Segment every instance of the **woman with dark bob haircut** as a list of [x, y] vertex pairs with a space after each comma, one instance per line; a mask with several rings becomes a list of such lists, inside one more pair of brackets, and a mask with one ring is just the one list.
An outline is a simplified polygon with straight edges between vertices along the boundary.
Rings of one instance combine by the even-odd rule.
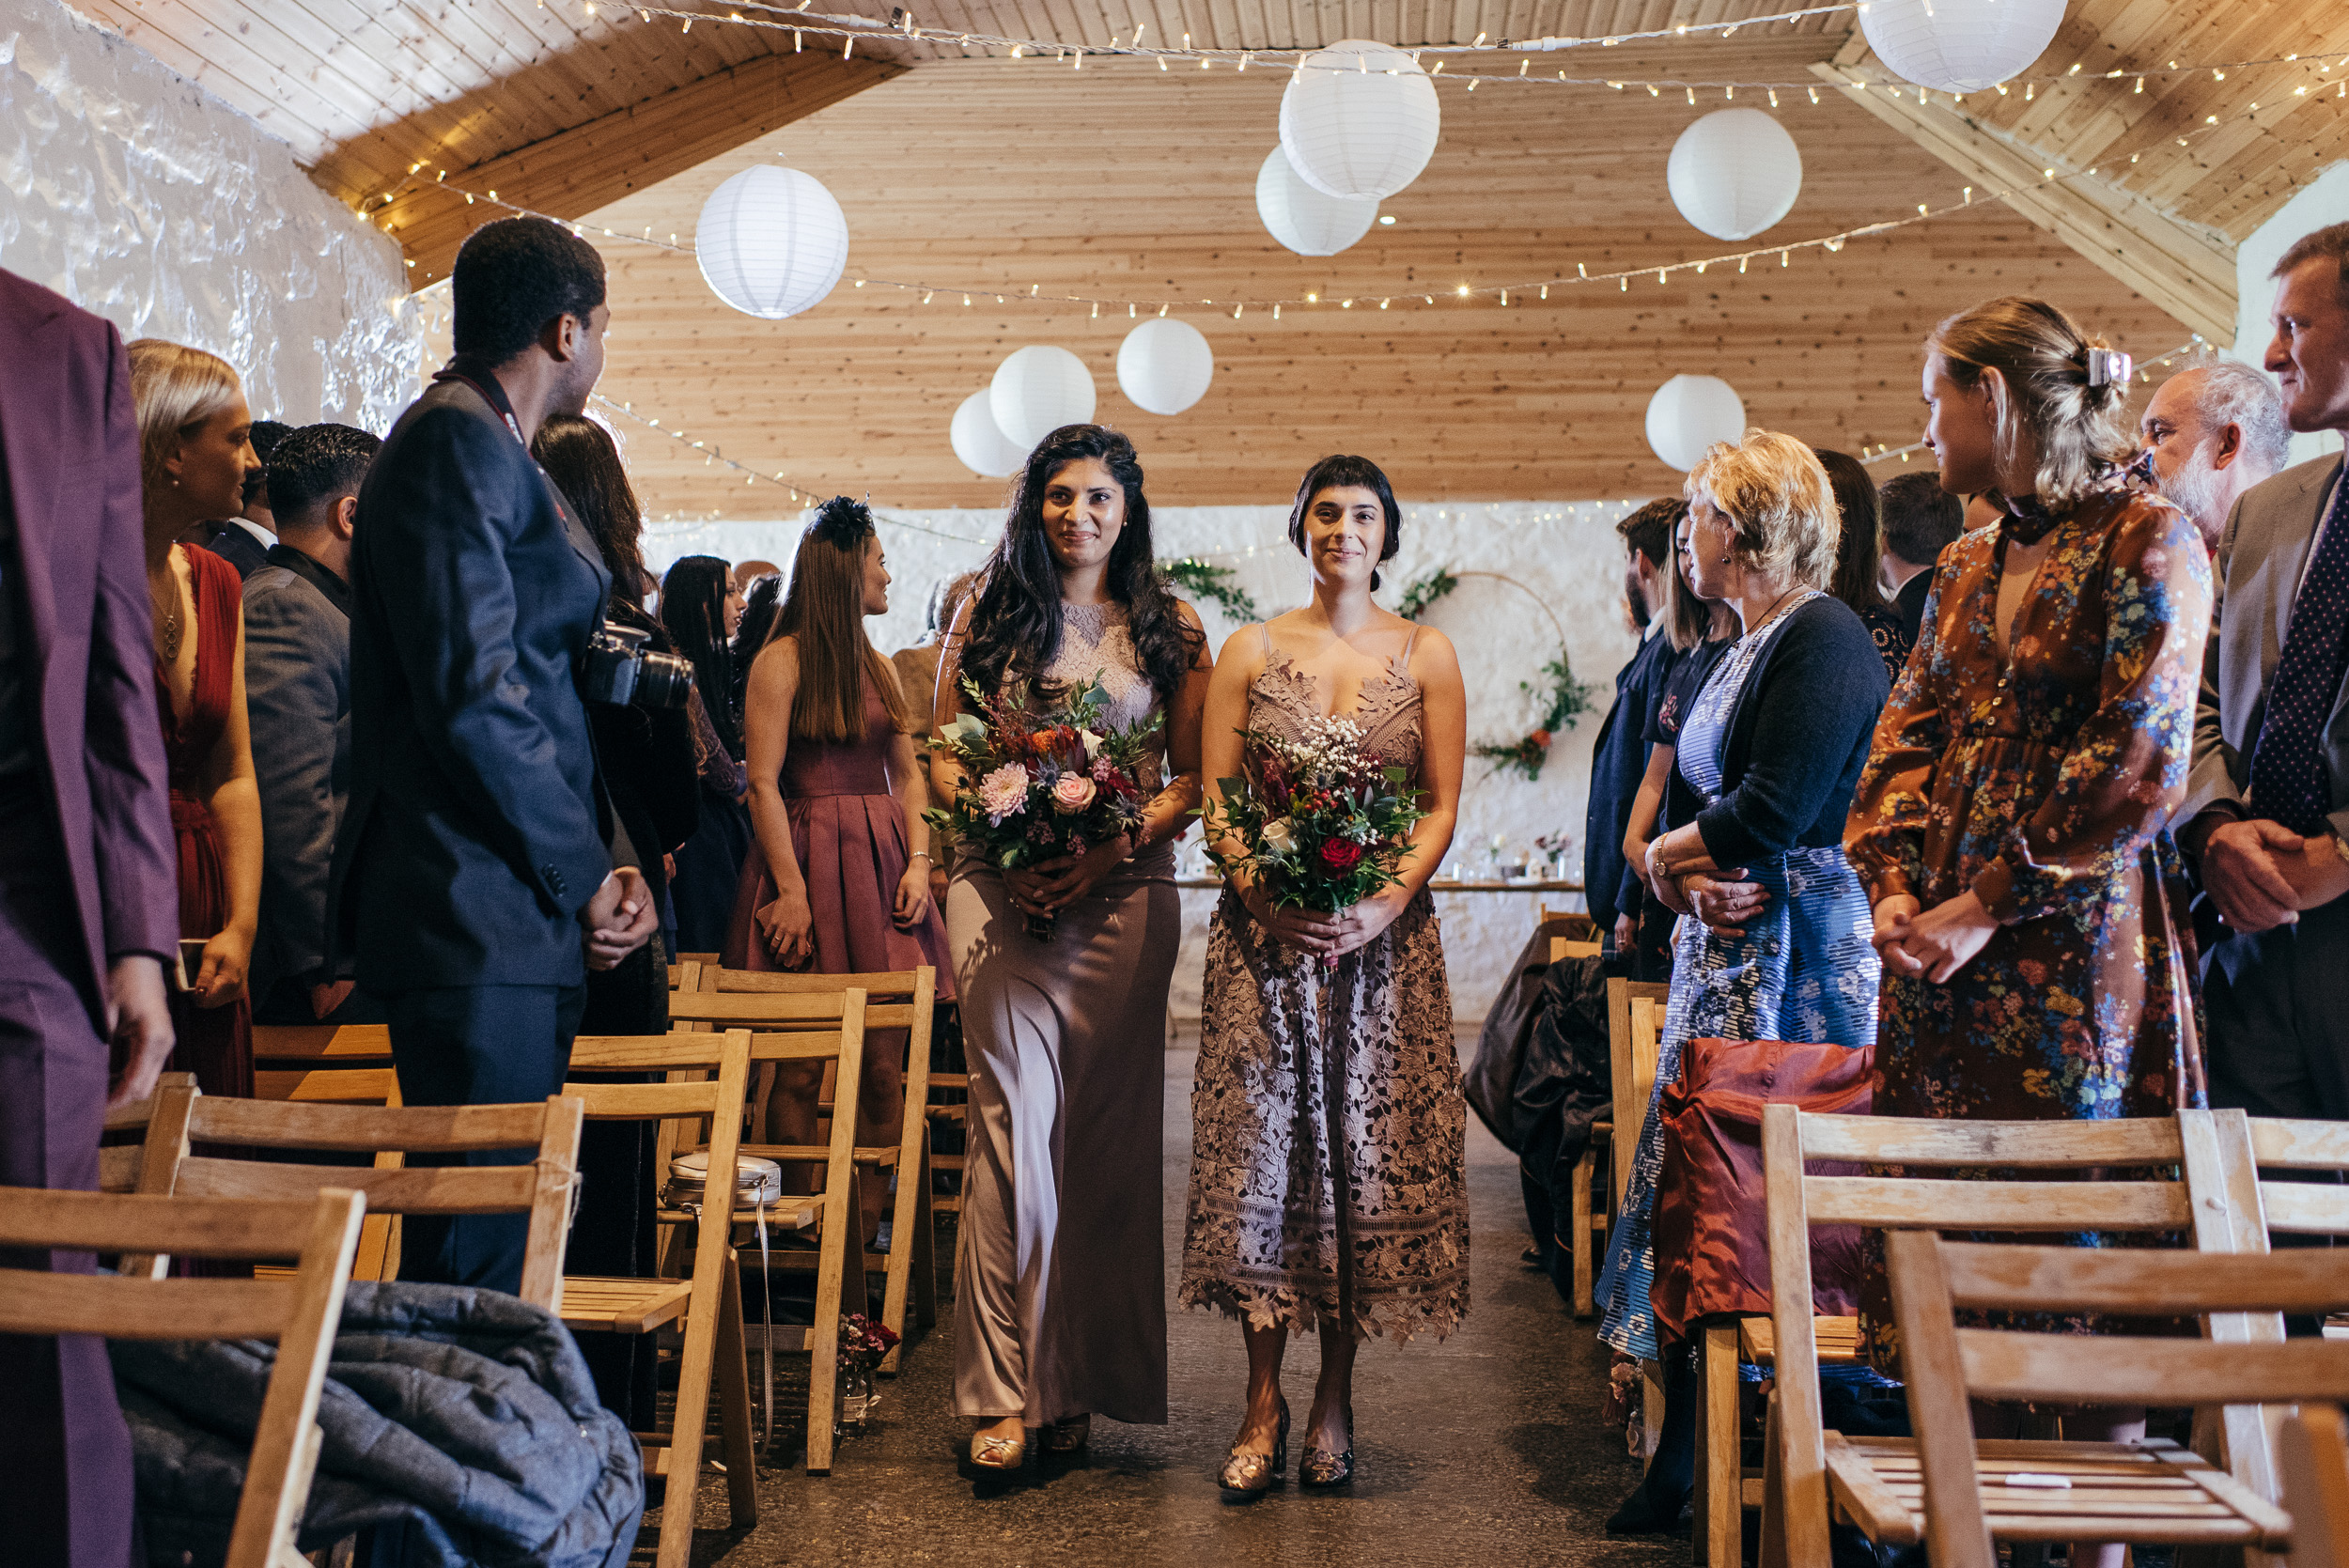
[[1455, 830], [1466, 750], [1466, 694], [1455, 654], [1446, 637], [1376, 606], [1377, 564], [1394, 556], [1402, 520], [1384, 474], [1361, 457], [1334, 456], [1315, 465], [1299, 489], [1288, 532], [1307, 564], [1312, 597], [1306, 606], [1234, 633], [1210, 684], [1202, 766], [1214, 785], [1206, 824], [1220, 835], [1221, 782], [1243, 773], [1243, 730], [1307, 743], [1348, 744], [1383, 768], [1406, 770], [1428, 813], [1413, 828], [1393, 885], [1332, 914], [1279, 907], [1247, 871], [1230, 874], [1210, 926], [1203, 1029], [1192, 1103], [1194, 1136], [1180, 1301], [1238, 1319], [1250, 1368], [1245, 1410], [1218, 1483], [1235, 1499], [1259, 1496], [1282, 1477], [1292, 1421], [1279, 1378], [1289, 1336], [1318, 1332], [1320, 1373], [1303, 1428], [1299, 1480], [1309, 1488], [1345, 1485], [1354, 1477], [1353, 1363], [1363, 1338], [1448, 1334], [1469, 1308], [1469, 1237], [1464, 1163], [1466, 1122], [1441, 942], [1427, 886]]
[[[942, 728], [962, 711], [965, 677], [986, 693], [1040, 691], [1039, 704], [1098, 679], [1116, 725], [1162, 719], [1151, 770], [1166, 775], [1138, 829], [1079, 856], [1004, 872], [960, 855], [947, 895], [947, 931], [956, 960], [972, 1099], [956, 1304], [956, 1405], [976, 1422], [969, 1456], [978, 1467], [1010, 1470], [1023, 1462], [1029, 1427], [1050, 1452], [1071, 1452], [1087, 1443], [1091, 1416], [1158, 1425], [1168, 1420], [1161, 1214], [1162, 1022], [1182, 924], [1173, 849], [1199, 799], [1201, 718], [1211, 663], [1197, 613], [1170, 596], [1155, 568], [1143, 471], [1128, 438], [1097, 425], [1055, 429], [1027, 458], [978, 594], [955, 617], [941, 657], [934, 720]], [[961, 777], [949, 753], [933, 753], [933, 787], [950, 797]], [[1049, 939], [1028, 935], [1026, 915], [1054, 916]]]

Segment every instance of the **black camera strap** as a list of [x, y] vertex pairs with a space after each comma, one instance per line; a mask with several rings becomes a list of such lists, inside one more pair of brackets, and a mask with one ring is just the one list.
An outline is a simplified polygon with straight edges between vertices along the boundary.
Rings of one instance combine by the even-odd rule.
[[484, 361], [474, 355], [459, 355], [432, 378], [436, 381], [457, 381], [474, 389], [499, 415], [527, 453], [529, 447], [510, 401], [490, 366]]

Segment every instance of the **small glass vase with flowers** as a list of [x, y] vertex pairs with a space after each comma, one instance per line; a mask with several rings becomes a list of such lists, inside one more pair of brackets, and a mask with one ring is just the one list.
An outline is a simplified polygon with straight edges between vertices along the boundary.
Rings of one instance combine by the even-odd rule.
[[[956, 834], [959, 850], [1001, 870], [1033, 868], [1054, 860], [1082, 856], [1092, 846], [1138, 830], [1149, 798], [1143, 784], [1159, 720], [1119, 727], [1105, 721], [1111, 700], [1097, 678], [1086, 688], [1041, 712], [1030, 706], [1025, 686], [990, 697], [967, 678], [961, 684], [969, 706], [928, 742], [957, 758], [963, 775], [951, 804], [925, 812], [926, 821]], [[1031, 938], [1049, 941], [1056, 929], [1056, 916], [1027, 913], [1023, 928]]]
[[[1210, 856], [1224, 876], [1246, 871], [1274, 906], [1328, 914], [1346, 909], [1399, 880], [1398, 865], [1412, 850], [1408, 834], [1425, 815], [1406, 768], [1383, 765], [1361, 752], [1362, 731], [1349, 719], [1328, 717], [1314, 721], [1295, 738], [1243, 729], [1243, 778], [1220, 780], [1221, 798], [1201, 810]], [[1336, 956], [1324, 956], [1324, 968], [1335, 968]], [[1236, 854], [1225, 846], [1232, 839], [1242, 846]]]

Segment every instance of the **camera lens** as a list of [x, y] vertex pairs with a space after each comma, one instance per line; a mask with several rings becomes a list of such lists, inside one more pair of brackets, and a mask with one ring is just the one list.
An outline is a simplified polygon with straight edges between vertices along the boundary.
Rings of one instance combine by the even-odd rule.
[[694, 668], [689, 660], [675, 655], [647, 651], [641, 655], [632, 702], [637, 706], [654, 708], [675, 708], [684, 706], [689, 701], [694, 679]]

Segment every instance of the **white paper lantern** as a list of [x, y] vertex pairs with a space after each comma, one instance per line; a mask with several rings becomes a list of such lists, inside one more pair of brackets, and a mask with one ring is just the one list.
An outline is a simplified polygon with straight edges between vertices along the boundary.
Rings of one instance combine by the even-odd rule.
[[755, 164], [724, 180], [704, 204], [695, 230], [695, 255], [706, 281], [723, 301], [739, 311], [770, 319], [788, 318], [825, 299], [841, 276], [848, 253], [848, 230], [840, 207], [823, 184], [805, 172], [771, 164]]
[[1315, 256], [1336, 255], [1359, 241], [1377, 220], [1378, 201], [1332, 196], [1308, 184], [1297, 175], [1284, 149], [1277, 145], [1261, 164], [1255, 187], [1256, 207], [1265, 227], [1279, 243], [1297, 254]]
[[1968, 93], [1985, 89], [2028, 69], [2050, 44], [2065, 15], [2065, 0], [1874, 0], [1859, 10], [1860, 26], [1871, 48], [1889, 69], [1906, 80], [1935, 90]]
[[1309, 54], [1284, 89], [1279, 119], [1281, 142], [1298, 176], [1315, 190], [1335, 197], [1380, 200], [1404, 189], [1425, 168], [1439, 133], [1439, 109], [1433, 83], [1408, 54], [1375, 41], [1344, 40]]
[[1739, 442], [1746, 427], [1745, 411], [1736, 392], [1720, 379], [1708, 376], [1675, 375], [1655, 393], [1646, 410], [1646, 436], [1655, 454], [1667, 465], [1685, 474], [1693, 468], [1713, 443]]
[[1016, 350], [998, 366], [989, 387], [989, 408], [1000, 433], [1021, 449], [1022, 458], [1053, 430], [1065, 425], [1092, 422], [1097, 396], [1091, 375], [1079, 356], [1059, 347], [1034, 345]]
[[966, 398], [957, 408], [950, 425], [950, 442], [957, 459], [975, 474], [987, 477], [1007, 477], [1019, 470], [1030, 451], [1006, 438], [993, 420], [990, 389], [984, 388]]
[[1206, 337], [1194, 327], [1179, 318], [1160, 318], [1143, 321], [1129, 332], [1120, 345], [1116, 365], [1118, 385], [1129, 401], [1149, 413], [1169, 416], [1179, 414], [1196, 404], [1207, 391], [1214, 372], [1213, 354]]
[[1725, 241], [1743, 241], [1769, 229], [1786, 215], [1799, 194], [1802, 163], [1795, 141], [1776, 118], [1758, 109], [1735, 108], [1709, 113], [1689, 125], [1675, 141], [1668, 162], [1668, 189], [1676, 207], [1690, 224], [1709, 236]]

